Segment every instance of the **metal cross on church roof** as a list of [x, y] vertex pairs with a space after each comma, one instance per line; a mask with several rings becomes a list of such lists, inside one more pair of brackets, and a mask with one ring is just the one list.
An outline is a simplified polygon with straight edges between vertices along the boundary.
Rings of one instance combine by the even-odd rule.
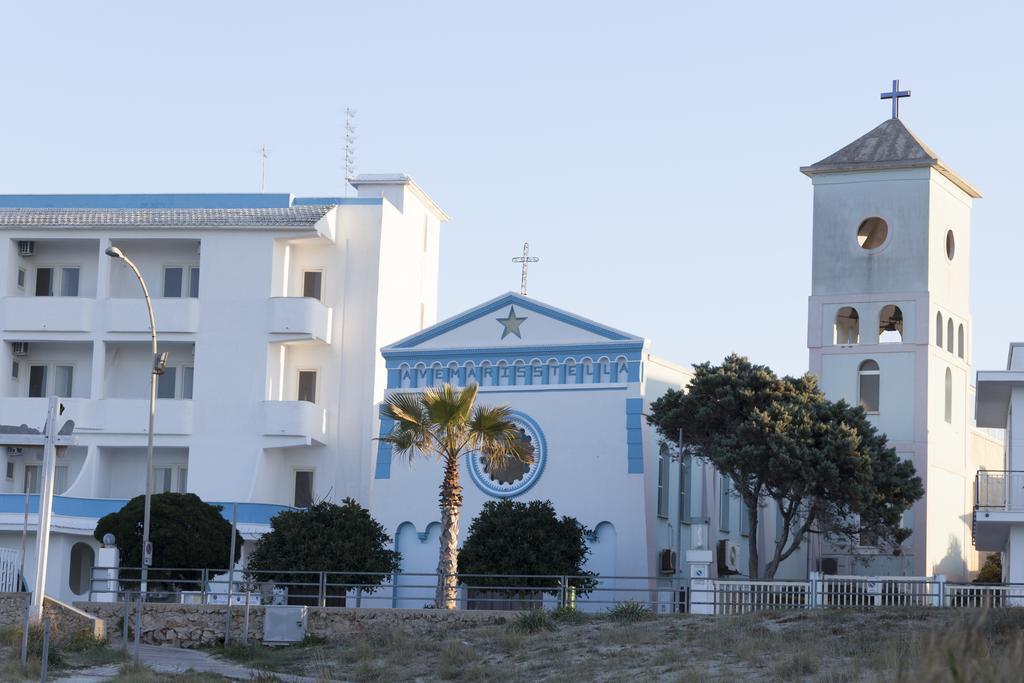
[[892, 99], [892, 118], [895, 119], [899, 118], [899, 99], [905, 97], [909, 98], [911, 94], [910, 90], [902, 91], [899, 90], [899, 80], [892, 80], [892, 92], [883, 92], [880, 96], [881, 99]]
[[522, 263], [521, 288], [521, 294], [525, 296], [527, 295], [527, 287], [528, 265], [530, 263], [539, 262], [539, 257], [529, 257], [529, 246], [528, 242], [524, 242], [523, 249], [523, 253], [521, 257], [515, 257], [511, 260], [515, 263]]

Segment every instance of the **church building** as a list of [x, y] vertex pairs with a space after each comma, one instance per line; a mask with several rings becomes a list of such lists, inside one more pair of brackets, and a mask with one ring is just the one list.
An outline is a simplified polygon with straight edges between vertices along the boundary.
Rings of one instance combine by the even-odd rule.
[[924, 576], [942, 574], [951, 580], [965, 579], [978, 568], [978, 554], [972, 550], [970, 528], [973, 476], [978, 467], [999, 459], [999, 443], [974, 427], [971, 358], [972, 323], [969, 299], [972, 202], [982, 196], [976, 188], [950, 168], [903, 124], [894, 108], [893, 117], [823, 160], [801, 169], [814, 182], [812, 289], [808, 305], [808, 342], [811, 372], [817, 375], [828, 398], [861, 405], [900, 456], [913, 461], [927, 493], [905, 516], [904, 524], [914, 531], [900, 556], [883, 555], [865, 538], [852, 550], [816, 546], [814, 562], [825, 573]]

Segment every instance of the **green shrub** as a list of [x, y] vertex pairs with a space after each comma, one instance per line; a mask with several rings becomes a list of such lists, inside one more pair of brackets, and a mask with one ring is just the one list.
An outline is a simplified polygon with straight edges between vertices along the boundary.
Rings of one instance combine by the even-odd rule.
[[520, 633], [535, 633], [544, 630], [551, 631], [555, 629], [555, 625], [550, 615], [545, 611], [541, 609], [536, 609], [521, 613], [508, 624], [508, 629], [513, 632]]
[[557, 622], [575, 625], [582, 624], [585, 620], [585, 615], [576, 608], [567, 606], [560, 606], [551, 611], [550, 616]]
[[645, 620], [652, 616], [651, 610], [644, 604], [634, 601], [627, 601], [618, 603], [608, 611], [608, 616], [613, 620], [620, 623], [636, 623]]

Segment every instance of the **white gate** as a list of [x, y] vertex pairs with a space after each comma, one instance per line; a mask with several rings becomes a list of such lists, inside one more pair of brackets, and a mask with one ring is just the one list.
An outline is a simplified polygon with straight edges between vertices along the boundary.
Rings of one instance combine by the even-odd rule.
[[20, 553], [17, 549], [4, 548], [0, 548], [0, 592], [14, 592], [19, 591], [19, 567]]

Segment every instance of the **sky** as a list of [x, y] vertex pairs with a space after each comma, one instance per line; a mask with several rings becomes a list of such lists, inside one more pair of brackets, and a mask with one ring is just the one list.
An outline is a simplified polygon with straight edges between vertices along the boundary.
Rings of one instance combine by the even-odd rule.
[[439, 311], [442, 319], [519, 286], [519, 267], [511, 262], [527, 240], [541, 261], [530, 269], [530, 296], [651, 340], [654, 353], [680, 363], [715, 362], [734, 350], [786, 374], [807, 371], [806, 320], [810, 286], [811, 182], [797, 170], [826, 156], [886, 120], [891, 109], [879, 97], [895, 77], [914, 95], [901, 103], [901, 117], [946, 163], [982, 190], [972, 223], [973, 361], [976, 369], [1002, 369], [1010, 341], [1024, 339], [1021, 201], [1024, 88], [1023, 8], [1009, 3], [893, 2], [822, 3], [532, 2], [177, 2], [3, 3], [0, 49], [0, 193], [119, 192], [258, 192], [260, 145], [269, 147], [266, 191], [318, 195], [342, 192], [344, 109], [357, 110], [356, 172], [406, 172], [453, 217], [443, 229]]

